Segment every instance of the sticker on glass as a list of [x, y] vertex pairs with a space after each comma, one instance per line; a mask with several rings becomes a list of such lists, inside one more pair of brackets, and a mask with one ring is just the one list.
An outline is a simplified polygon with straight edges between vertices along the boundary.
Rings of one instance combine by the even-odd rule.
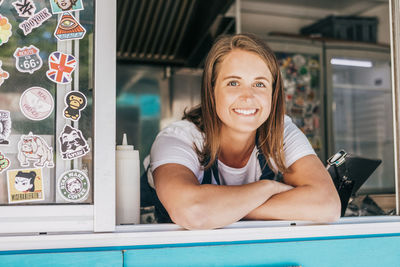
[[48, 60], [49, 62], [49, 69], [46, 73], [46, 76], [52, 81], [59, 84], [69, 84], [72, 80], [72, 73], [75, 69], [77, 62], [74, 56], [66, 54], [57, 51], [51, 53]]
[[34, 0], [18, 0], [20, 1], [16, 1], [12, 2], [13, 7], [14, 6], [20, 17], [26, 17], [28, 18], [34, 15], [36, 10], [36, 7], [33, 1]]
[[52, 11], [53, 14], [62, 13], [66, 11], [77, 11], [85, 9], [83, 7], [83, 5], [82, 0], [50, 0], [51, 7]]
[[79, 170], [69, 170], [71, 171], [64, 172], [61, 176], [58, 181], [57, 188], [60, 195], [63, 199], [69, 202], [79, 202], [83, 201], [88, 197], [90, 186], [90, 182], [86, 174]]
[[25, 36], [32, 32], [32, 30], [39, 27], [46, 21], [50, 18], [51, 18], [52, 14], [49, 12], [47, 8], [43, 8], [43, 9], [29, 18], [19, 24], [19, 28], [22, 29], [23, 32]]
[[0, 46], [8, 42], [8, 41], [12, 34], [12, 25], [9, 23], [8, 18], [0, 14]]
[[3, 84], [4, 80], [9, 78], [9, 73], [6, 71], [2, 69], [2, 62], [0, 59], [0, 87]]
[[86, 32], [85, 28], [68, 12], [65, 12], [60, 19], [56, 28], [54, 35], [58, 40], [62, 41], [66, 40], [81, 39], [83, 38]]
[[0, 152], [0, 173], [1, 173], [7, 169], [11, 165], [11, 161]]
[[31, 74], [35, 71], [40, 69], [41, 68], [43, 63], [41, 58], [39, 54], [40, 50], [33, 45], [28, 46], [30, 47], [17, 48], [13, 54], [16, 60], [16, 68], [17, 68], [19, 72], [27, 72]]
[[44, 88], [38, 87], [31, 87], [24, 91], [20, 99], [20, 108], [22, 113], [29, 119], [37, 121], [42, 120], [48, 117], [52, 113], [54, 106], [54, 101], [52, 96], [50, 92]]
[[68, 125], [65, 125], [63, 130], [59, 138], [60, 145], [61, 151], [62, 159], [67, 160], [78, 158], [83, 156], [87, 154], [90, 150], [86, 140], [84, 138], [81, 131], [72, 127]]
[[45, 167], [52, 168], [54, 167], [53, 156], [53, 149], [46, 143], [44, 139], [37, 135], [33, 135], [31, 131], [28, 135], [22, 135], [20, 140], [18, 143], [18, 155], [17, 157], [22, 167], [27, 167], [30, 165], [30, 161], [33, 161], [33, 167]]
[[9, 143], [9, 142], [8, 138], [11, 132], [11, 126], [12, 122], [11, 119], [10, 112], [5, 110], [0, 110], [0, 145], [8, 145]]
[[65, 103], [66, 107], [63, 114], [64, 118], [74, 120], [72, 121], [77, 121], [79, 120], [81, 111], [86, 107], [87, 101], [85, 95], [80, 92], [76, 91], [71, 91], [73, 92], [68, 93], [65, 98]]
[[44, 200], [44, 192], [43, 183], [42, 168], [36, 168], [34, 169], [26, 169], [8, 170], [7, 173], [8, 198], [10, 204], [17, 203], [39, 201]]

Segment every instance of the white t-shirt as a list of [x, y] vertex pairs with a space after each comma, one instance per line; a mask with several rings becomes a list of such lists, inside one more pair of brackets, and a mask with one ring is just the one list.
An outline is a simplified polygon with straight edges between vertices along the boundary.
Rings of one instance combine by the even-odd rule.
[[[203, 135], [192, 122], [186, 120], [183, 120], [172, 123], [158, 134], [152, 146], [150, 156], [150, 168], [152, 173], [158, 167], [164, 164], [171, 163], [175, 163], [183, 165], [191, 170], [201, 184], [204, 172], [194, 148], [195, 143], [200, 150], [203, 146], [204, 139]], [[307, 155], [315, 153], [306, 137], [297, 127], [288, 116], [285, 115], [284, 122], [284, 143], [285, 163], [287, 168], [297, 160]], [[245, 167], [241, 168], [233, 168], [226, 165], [218, 160], [218, 167], [220, 182], [223, 185], [238, 185], [245, 184], [257, 181], [261, 175], [261, 170], [257, 156], [258, 151], [255, 147]], [[149, 183], [153, 186], [152, 178], [150, 173], [149, 178]], [[216, 184], [214, 176], [211, 183]]]

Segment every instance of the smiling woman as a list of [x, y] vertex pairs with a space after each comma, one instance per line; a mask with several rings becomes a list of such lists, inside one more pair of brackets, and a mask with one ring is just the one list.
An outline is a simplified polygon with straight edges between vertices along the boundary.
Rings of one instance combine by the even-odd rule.
[[185, 113], [183, 120], [172, 124], [160, 132], [152, 146], [151, 155], [151, 171], [150, 184], [154, 184], [158, 196], [161, 201], [156, 213], [160, 222], [170, 220], [188, 229], [197, 229], [218, 228], [242, 219], [269, 220], [273, 219], [292, 220], [309, 220], [321, 222], [335, 221], [340, 216], [340, 201], [330, 177], [303, 134], [284, 113], [283, 87], [277, 62], [274, 55], [265, 42], [252, 35], [246, 34], [239, 34], [232, 36], [224, 36], [218, 39], [212, 48], [205, 62], [201, 92], [201, 105]]

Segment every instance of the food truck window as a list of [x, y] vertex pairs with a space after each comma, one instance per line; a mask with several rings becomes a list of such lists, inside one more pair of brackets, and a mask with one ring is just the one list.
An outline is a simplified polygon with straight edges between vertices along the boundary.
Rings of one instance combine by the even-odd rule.
[[[0, 112], [1, 116], [0, 139], [1, 164], [0, 173], [0, 205], [32, 205], [76, 203], [93, 204], [93, 166], [92, 161], [93, 119], [93, 43], [94, 5], [93, 1], [86, 1], [84, 7], [79, 0], [69, 12], [65, 12], [53, 1], [6, 1], [1, 4], [0, 83]], [[71, 188], [66, 191], [60, 183], [62, 175], [72, 171], [76, 169], [76, 174], [84, 173], [82, 177], [68, 183]], [[85, 193], [81, 195], [73, 193], [74, 189]], [[69, 33], [72, 26], [75, 34]]]
[[[130, 132], [129, 141], [139, 148], [141, 161], [147, 156], [157, 132], [169, 123], [180, 119], [185, 109], [200, 103], [201, 70], [204, 58], [213, 40], [220, 34], [238, 31], [254, 33], [264, 38], [276, 54], [284, 80], [286, 103], [286, 113], [305, 134], [324, 165], [328, 158], [341, 149], [352, 155], [382, 161], [378, 167], [352, 196], [344, 216], [396, 215], [396, 176], [393, 93], [391, 74], [391, 61], [389, 1], [280, 1], [274, 0], [258, 1], [242, 0], [238, 13], [234, 1], [229, 1], [228, 8], [219, 8], [220, 16], [216, 16], [206, 30], [198, 32], [199, 43], [195, 46], [189, 41], [194, 38], [190, 30], [198, 22], [195, 10], [180, 3], [176, 7], [162, 1], [151, 6], [135, 1], [130, 5], [120, 3], [119, 8], [117, 59], [117, 143], [121, 142], [122, 132]], [[156, 222], [152, 213], [152, 205], [142, 203], [142, 223]], [[163, 12], [178, 12], [182, 12], [175, 25], [163, 16]], [[145, 24], [148, 12], [155, 12], [154, 23]], [[129, 19], [135, 27], [125, 28], [125, 21]], [[186, 24], [181, 25], [186, 17], [190, 16]], [[129, 12], [138, 16], [128, 17]], [[141, 165], [141, 174], [145, 170]]]
[[[115, 100], [114, 96], [115, 78], [115, 52], [115, 29], [110, 21], [116, 16], [115, 11], [116, 1], [73, 1], [20, 0], [16, 1], [0, 1], [0, 215], [0, 233], [14, 233], [60, 231], [109, 231], [115, 229], [114, 150]], [[109, 125], [111, 133], [104, 131], [104, 124]], [[104, 10], [111, 12], [105, 15]], [[104, 105], [110, 109], [105, 111]]]

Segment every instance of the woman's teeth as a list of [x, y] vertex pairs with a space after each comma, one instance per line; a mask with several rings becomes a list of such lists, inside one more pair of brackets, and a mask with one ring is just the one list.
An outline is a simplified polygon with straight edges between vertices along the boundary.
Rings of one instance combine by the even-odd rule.
[[240, 114], [247, 115], [251, 115], [255, 113], [256, 113], [257, 109], [234, 109], [235, 112]]

